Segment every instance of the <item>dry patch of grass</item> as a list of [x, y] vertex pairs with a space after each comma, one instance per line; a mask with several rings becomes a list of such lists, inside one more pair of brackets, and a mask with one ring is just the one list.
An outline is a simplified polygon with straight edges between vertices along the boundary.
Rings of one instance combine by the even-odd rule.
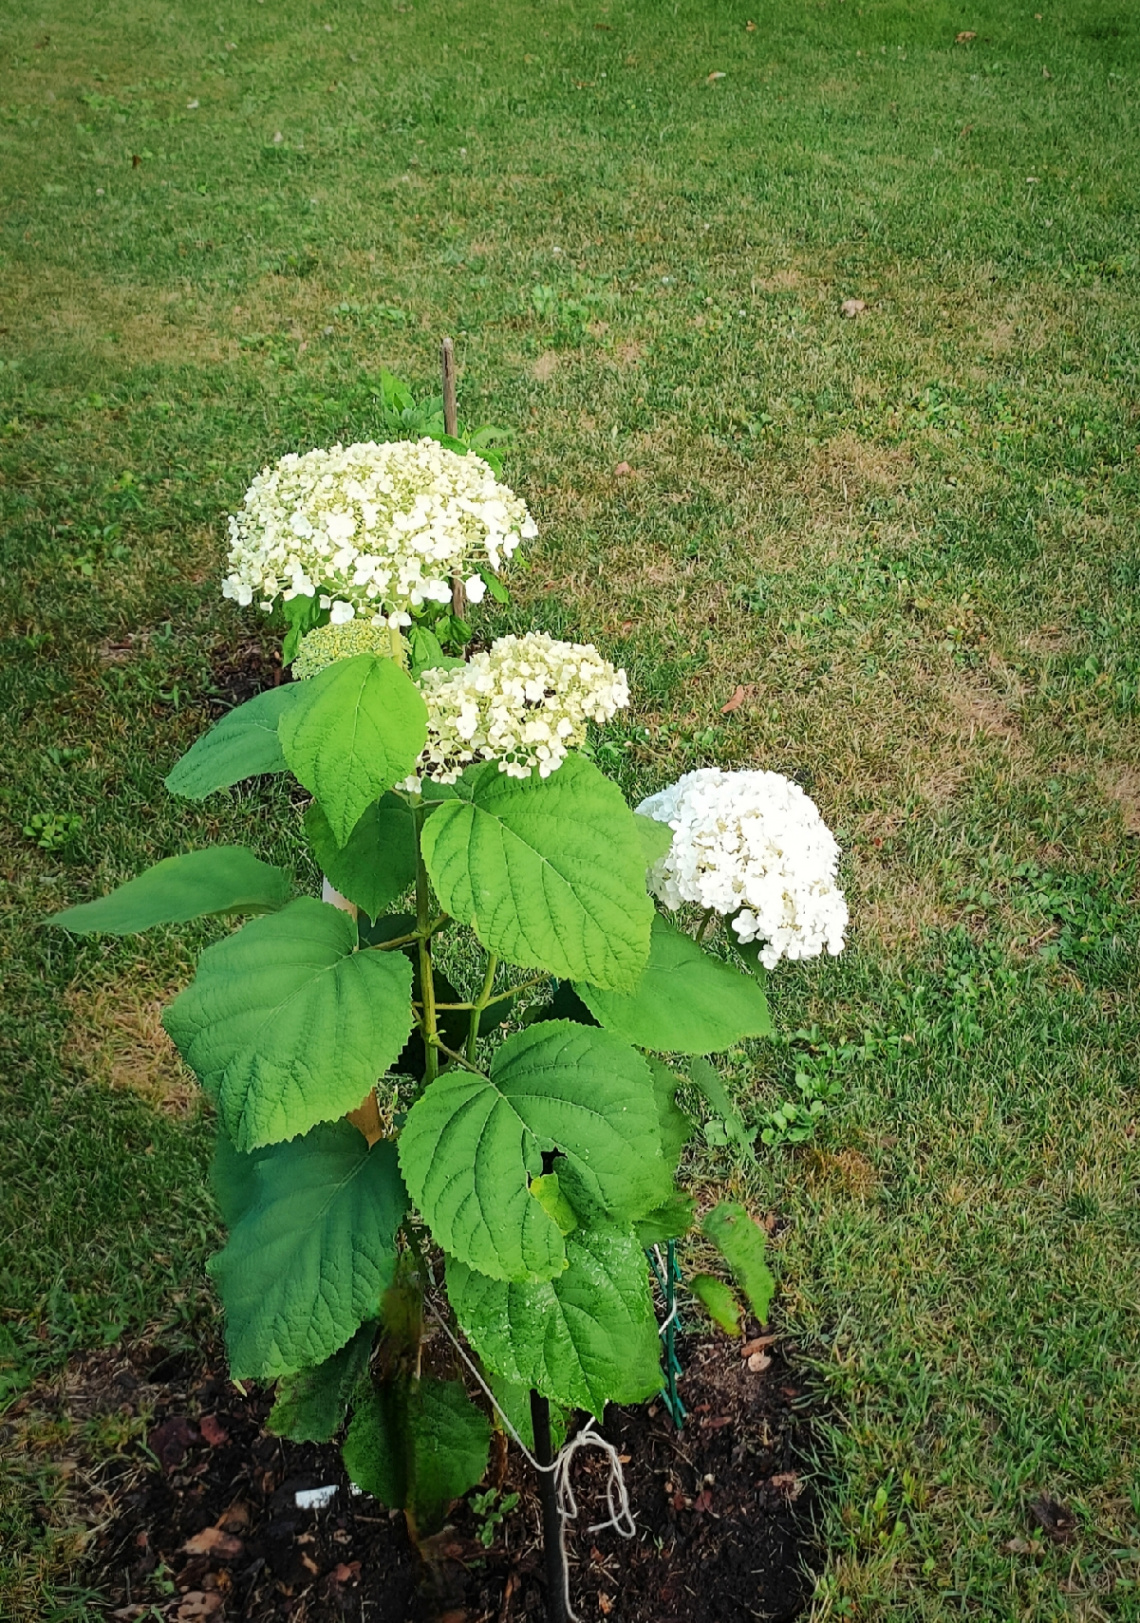
[[1128, 834], [1140, 834], [1140, 768], [1107, 764], [1098, 775], [1102, 791], [1118, 807], [1125, 830]]
[[183, 1064], [160, 1019], [175, 989], [117, 986], [70, 992], [67, 999], [72, 1018], [69, 1049], [72, 1058], [95, 1084], [117, 1091], [132, 1092], [164, 1115], [184, 1120], [195, 1115], [200, 1105], [201, 1094], [193, 1075]]
[[913, 471], [913, 460], [906, 448], [880, 446], [860, 439], [850, 432], [845, 432], [820, 445], [811, 456], [801, 476], [800, 485], [810, 498], [817, 498], [821, 492], [840, 494], [845, 504], [852, 505], [867, 494], [894, 493], [903, 488]]
[[0, 316], [19, 343], [75, 345], [86, 351], [111, 350], [134, 364], [194, 362], [213, 365], [229, 357], [229, 347], [220, 337], [211, 312], [197, 307], [189, 311], [178, 294], [161, 294], [142, 286], [121, 286], [95, 276], [77, 274], [57, 266], [31, 268], [12, 263], [8, 268]]

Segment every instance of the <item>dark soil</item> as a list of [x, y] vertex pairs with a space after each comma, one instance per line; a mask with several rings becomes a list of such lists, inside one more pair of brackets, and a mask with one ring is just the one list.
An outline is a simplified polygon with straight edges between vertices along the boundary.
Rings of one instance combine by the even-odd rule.
[[[291, 1445], [263, 1432], [272, 1395], [261, 1389], [244, 1396], [227, 1380], [221, 1360], [204, 1365], [164, 1360], [160, 1351], [137, 1349], [73, 1365], [61, 1403], [76, 1420], [96, 1414], [147, 1415], [146, 1448], [130, 1447], [99, 1473], [101, 1501], [85, 1579], [105, 1595], [108, 1614], [118, 1619], [229, 1620], [389, 1623], [540, 1623], [546, 1616], [538, 1504], [533, 1473], [514, 1447], [493, 1449], [489, 1482], [521, 1497], [487, 1549], [479, 1537], [483, 1522], [465, 1501], [454, 1506], [451, 1525], [429, 1542], [425, 1562], [408, 1541], [403, 1517], [352, 1491], [335, 1446]], [[614, 1623], [734, 1623], [761, 1618], [793, 1620], [806, 1605], [811, 1585], [810, 1495], [796, 1468], [805, 1439], [800, 1386], [778, 1353], [758, 1372], [741, 1359], [739, 1343], [694, 1336], [682, 1345], [686, 1426], [678, 1434], [661, 1405], [609, 1412], [604, 1432], [620, 1449], [638, 1537], [587, 1530], [605, 1517], [606, 1461], [597, 1450], [579, 1453], [573, 1475], [581, 1513], [568, 1532], [573, 1603], [582, 1620], [612, 1619]], [[297, 1509], [297, 1490], [330, 1485], [337, 1489], [325, 1510]]]
[[279, 685], [283, 679], [280, 651], [280, 633], [274, 636], [249, 637], [235, 644], [228, 642], [219, 645], [211, 662], [213, 684], [208, 696], [212, 715], [216, 717], [249, 700], [265, 689]]

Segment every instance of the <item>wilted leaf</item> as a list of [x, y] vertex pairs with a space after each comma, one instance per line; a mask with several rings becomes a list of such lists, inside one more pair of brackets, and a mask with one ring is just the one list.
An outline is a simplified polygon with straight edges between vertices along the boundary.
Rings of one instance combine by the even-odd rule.
[[186, 1541], [183, 1546], [183, 1552], [190, 1555], [214, 1555], [225, 1560], [236, 1559], [242, 1552], [244, 1547], [242, 1540], [214, 1526], [206, 1528]]
[[724, 715], [733, 713], [743, 705], [745, 701], [753, 696], [755, 692], [755, 684], [738, 685], [729, 699], [721, 708], [720, 714]]

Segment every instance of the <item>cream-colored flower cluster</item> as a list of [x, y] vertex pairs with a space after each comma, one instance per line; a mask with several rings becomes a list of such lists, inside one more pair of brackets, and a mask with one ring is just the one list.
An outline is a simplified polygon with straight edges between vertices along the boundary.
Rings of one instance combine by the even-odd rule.
[[488, 464], [472, 452], [462, 456], [427, 438], [418, 442], [364, 443], [287, 455], [252, 481], [239, 514], [230, 517], [230, 568], [222, 593], [244, 605], [257, 598], [268, 611], [277, 599], [317, 595], [335, 624], [366, 615], [374, 625], [406, 626], [423, 603], [449, 601], [452, 576], [463, 577], [470, 601], [478, 602], [486, 591], [480, 567], [497, 572], [519, 544], [538, 532], [522, 501], [496, 479]]
[[429, 713], [428, 742], [419, 765], [419, 773], [441, 783], [455, 782], [468, 762], [497, 759], [501, 771], [512, 777], [527, 778], [536, 766], [543, 779], [559, 768], [568, 751], [585, 742], [588, 722], [604, 723], [630, 702], [626, 673], [602, 658], [594, 646], [558, 641], [543, 633], [502, 637], [487, 651], [476, 653], [467, 664], [450, 670], [428, 669], [418, 679]]
[[839, 849], [813, 801], [799, 786], [779, 774], [761, 771], [728, 772], [704, 768], [683, 776], [677, 783], [642, 802], [637, 811], [668, 824], [675, 831], [671, 850], [649, 870], [648, 888], [671, 910], [688, 901], [730, 919], [740, 942], [764, 941], [759, 957], [769, 970], [785, 957], [791, 960], [816, 957], [825, 949], [834, 956], [843, 950], [848, 911], [843, 893], [836, 884]]

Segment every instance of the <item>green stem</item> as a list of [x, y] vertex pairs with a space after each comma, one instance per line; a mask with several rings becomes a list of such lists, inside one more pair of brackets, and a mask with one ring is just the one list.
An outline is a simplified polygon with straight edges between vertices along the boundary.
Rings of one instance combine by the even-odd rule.
[[430, 908], [430, 891], [428, 877], [421, 850], [421, 835], [424, 812], [421, 804], [414, 812], [414, 824], [416, 859], [416, 905], [418, 952], [422, 1006], [421, 1022], [425, 1041], [425, 1083], [430, 1084], [438, 1074], [437, 1029], [431, 949]]
[[466, 1046], [466, 1057], [469, 1063], [474, 1064], [481, 1016], [491, 1000], [494, 978], [499, 961], [497, 955], [491, 951], [488, 957], [486, 970], [482, 987], [471, 1009], [468, 1036]]
[[478, 1066], [468, 1061], [465, 1056], [450, 1048], [446, 1045], [437, 1036], [427, 1040], [427, 1047], [437, 1051], [453, 1062], [459, 1064], [462, 1068], [482, 1077], [486, 1075]]
[[422, 932], [418, 925], [416, 930], [399, 937], [375, 944], [364, 950], [387, 951], [397, 949], [422, 939], [424, 934], [432, 937], [445, 923], [449, 922], [449, 915], [442, 914], [427, 924], [426, 931]]
[[[511, 987], [486, 999], [480, 1007], [485, 1008], [492, 1007], [497, 1003], [508, 1000], [533, 987], [549, 981], [551, 976], [543, 974]], [[436, 1003], [436, 1011], [473, 1010], [477, 1005], [471, 1001], [452, 1003]]]

